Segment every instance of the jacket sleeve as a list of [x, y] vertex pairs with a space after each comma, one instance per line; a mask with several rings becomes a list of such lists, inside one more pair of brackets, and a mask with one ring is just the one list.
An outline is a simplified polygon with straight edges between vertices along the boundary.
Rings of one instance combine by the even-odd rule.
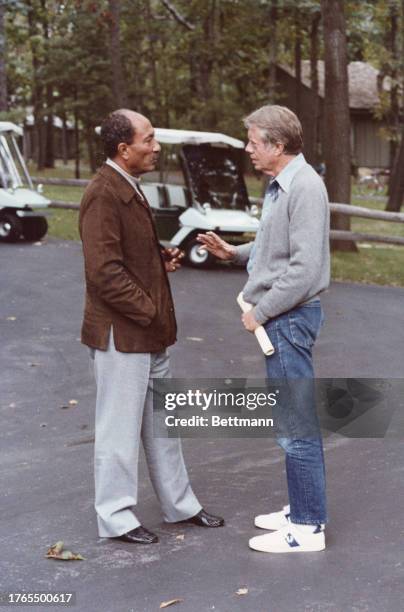
[[111, 308], [144, 327], [150, 324], [156, 313], [156, 309], [149, 295], [137, 284], [135, 279], [130, 275], [125, 267], [121, 245], [121, 223], [119, 215], [119, 203], [114, 195], [105, 186], [100, 192], [88, 194], [84, 202], [80, 222], [80, 231], [83, 247], [87, 287], [90, 295], [94, 293], [100, 298]]

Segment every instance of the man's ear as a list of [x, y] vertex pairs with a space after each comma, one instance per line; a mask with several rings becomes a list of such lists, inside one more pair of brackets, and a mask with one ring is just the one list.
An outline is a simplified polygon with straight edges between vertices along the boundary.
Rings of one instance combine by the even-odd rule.
[[286, 146], [282, 143], [278, 142], [276, 144], [276, 151], [278, 156], [279, 156], [283, 155], [285, 147]]
[[122, 158], [126, 160], [128, 157], [128, 153], [127, 148], [128, 150], [128, 145], [125, 143], [119, 143], [117, 147], [117, 152]]

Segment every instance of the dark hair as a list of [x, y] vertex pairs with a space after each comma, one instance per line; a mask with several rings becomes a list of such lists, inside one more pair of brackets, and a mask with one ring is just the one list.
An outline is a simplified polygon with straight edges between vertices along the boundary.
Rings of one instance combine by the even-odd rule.
[[100, 135], [104, 146], [104, 152], [106, 157], [113, 158], [117, 155], [118, 149], [118, 145], [121, 143], [132, 144], [135, 133], [135, 130], [130, 120], [122, 111], [118, 110], [111, 113], [102, 122]]

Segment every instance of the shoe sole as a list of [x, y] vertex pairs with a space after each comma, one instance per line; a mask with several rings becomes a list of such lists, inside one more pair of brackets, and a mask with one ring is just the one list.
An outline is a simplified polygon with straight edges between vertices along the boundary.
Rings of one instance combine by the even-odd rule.
[[325, 544], [324, 546], [320, 548], [316, 547], [311, 548], [295, 547], [289, 549], [283, 550], [266, 550], [254, 547], [249, 544], [250, 549], [255, 551], [257, 552], [270, 553], [279, 554], [290, 553], [294, 553], [301, 552], [299, 553], [310, 552], [320, 552], [326, 549], [326, 548]]

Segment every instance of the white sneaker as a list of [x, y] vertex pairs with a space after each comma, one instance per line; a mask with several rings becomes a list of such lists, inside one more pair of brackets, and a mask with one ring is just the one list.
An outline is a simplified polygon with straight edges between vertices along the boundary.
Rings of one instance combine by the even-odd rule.
[[290, 505], [288, 505], [283, 507], [282, 511], [274, 512], [269, 514], [256, 516], [254, 522], [255, 526], [262, 529], [271, 530], [278, 530], [285, 526], [289, 524], [290, 518]]
[[320, 551], [325, 549], [325, 540], [324, 531], [321, 525], [313, 526], [314, 531], [309, 533], [306, 529], [301, 531], [297, 525], [290, 523], [275, 532], [254, 537], [250, 539], [249, 544], [250, 548], [262, 552], [276, 553], [295, 552], [313, 552]]

